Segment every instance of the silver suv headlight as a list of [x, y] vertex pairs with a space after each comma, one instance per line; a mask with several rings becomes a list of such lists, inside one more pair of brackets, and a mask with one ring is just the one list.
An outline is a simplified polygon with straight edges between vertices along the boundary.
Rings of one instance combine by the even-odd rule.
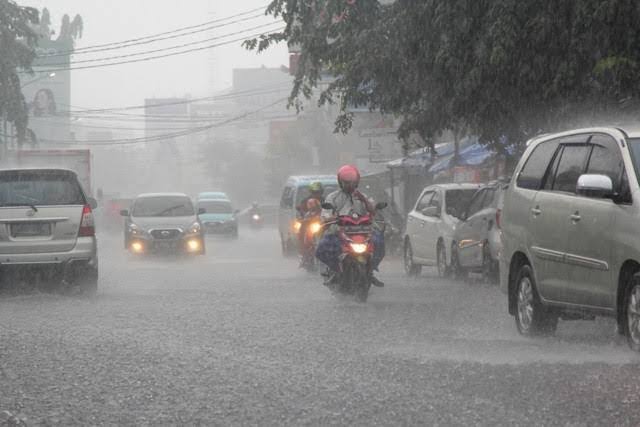
[[189, 227], [188, 232], [191, 234], [196, 234], [200, 232], [201, 230], [201, 226], [199, 222], [195, 222]]

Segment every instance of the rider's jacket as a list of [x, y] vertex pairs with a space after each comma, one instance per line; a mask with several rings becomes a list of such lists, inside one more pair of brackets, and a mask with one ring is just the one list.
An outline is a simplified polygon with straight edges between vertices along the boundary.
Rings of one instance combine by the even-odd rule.
[[335, 212], [324, 209], [321, 214], [321, 218], [325, 221], [331, 220], [335, 216], [349, 215], [355, 213], [362, 215], [372, 212], [374, 204], [373, 200], [357, 190], [350, 194], [340, 190], [338, 190], [328, 195], [325, 201], [332, 204], [335, 208]]

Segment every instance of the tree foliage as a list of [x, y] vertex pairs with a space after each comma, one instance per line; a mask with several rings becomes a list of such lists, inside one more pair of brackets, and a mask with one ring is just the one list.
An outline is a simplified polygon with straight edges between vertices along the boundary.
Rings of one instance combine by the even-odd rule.
[[31, 65], [35, 57], [34, 47], [37, 42], [37, 35], [30, 25], [38, 22], [38, 11], [32, 8], [22, 7], [10, 0], [0, 0], [0, 118], [5, 118], [10, 122], [14, 122], [19, 137], [25, 133], [28, 120], [26, 103], [21, 90], [18, 69], [31, 71]]
[[244, 42], [248, 48], [260, 51], [279, 41], [302, 49], [290, 103], [300, 106], [303, 97], [309, 97], [325, 72], [335, 77], [329, 85], [321, 88], [320, 103], [338, 102], [342, 111], [336, 123], [338, 130], [347, 131], [351, 124], [348, 105], [364, 105], [402, 118], [401, 136], [417, 131], [426, 141], [446, 130], [478, 134], [484, 142], [500, 148], [503, 141], [522, 142], [534, 134], [603, 118], [609, 120], [637, 112], [640, 92], [640, 3], [636, 0], [421, 0], [399, 0], [382, 3], [372, 0], [272, 0], [265, 13], [284, 19], [285, 30]]

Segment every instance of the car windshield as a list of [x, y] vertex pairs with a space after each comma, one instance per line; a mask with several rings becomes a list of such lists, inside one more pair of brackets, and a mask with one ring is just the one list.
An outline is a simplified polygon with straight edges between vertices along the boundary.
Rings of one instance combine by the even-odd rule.
[[190, 199], [186, 197], [174, 196], [158, 196], [156, 197], [147, 197], [139, 198], [134, 204], [132, 215], [138, 217], [172, 217], [189, 216], [194, 215], [194, 210]]
[[461, 189], [459, 190], [448, 190], [446, 193], [446, 210], [448, 214], [457, 218], [460, 218], [468, 206], [477, 189]]
[[54, 171], [14, 171], [0, 174], [0, 206], [24, 206], [47, 205], [82, 205], [86, 203], [80, 186], [75, 176], [69, 173], [62, 173]]
[[[310, 196], [309, 187], [309, 185], [299, 186], [296, 198], [296, 205], [298, 205], [305, 199]], [[323, 193], [324, 197], [337, 190], [337, 185], [333, 184], [323, 185], [324, 189]]]
[[230, 203], [226, 201], [198, 201], [198, 208], [202, 208], [206, 210], [206, 213], [211, 214], [232, 214], [232, 207]]

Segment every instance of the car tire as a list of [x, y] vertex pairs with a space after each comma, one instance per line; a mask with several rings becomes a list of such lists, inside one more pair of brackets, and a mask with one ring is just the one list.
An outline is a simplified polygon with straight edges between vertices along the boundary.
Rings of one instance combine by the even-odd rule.
[[411, 244], [409, 240], [407, 240], [404, 246], [404, 269], [407, 276], [412, 277], [418, 277], [421, 273], [422, 267], [420, 264], [416, 264], [413, 259], [413, 252]]
[[449, 266], [447, 268], [446, 257], [446, 250], [442, 241], [438, 242], [436, 250], [437, 258], [436, 262], [438, 274], [439, 277], [444, 278], [448, 276], [450, 272]]
[[483, 280], [487, 283], [494, 283], [497, 278], [498, 267], [496, 262], [492, 259], [489, 243], [485, 242], [482, 248], [482, 254], [483, 258], [482, 263], [482, 274]]
[[65, 293], [70, 293], [76, 295], [81, 295], [91, 297], [97, 293], [99, 272], [97, 268], [83, 268], [80, 270], [76, 271], [75, 275], [72, 279], [71, 283], [68, 283], [65, 290]]
[[640, 352], [640, 277], [635, 276], [627, 287], [625, 292], [623, 310], [624, 334], [626, 337], [630, 348], [635, 351]]
[[517, 329], [521, 335], [530, 337], [550, 335], [554, 333], [557, 327], [559, 315], [542, 306], [537, 291], [532, 269], [527, 263], [520, 267], [516, 280], [516, 287], [515, 291], [516, 307], [515, 318]]
[[454, 241], [451, 248], [451, 257], [450, 274], [454, 279], [458, 280], [462, 280], [467, 279], [468, 275], [468, 270], [464, 268], [460, 265], [458, 254], [457, 244]]

